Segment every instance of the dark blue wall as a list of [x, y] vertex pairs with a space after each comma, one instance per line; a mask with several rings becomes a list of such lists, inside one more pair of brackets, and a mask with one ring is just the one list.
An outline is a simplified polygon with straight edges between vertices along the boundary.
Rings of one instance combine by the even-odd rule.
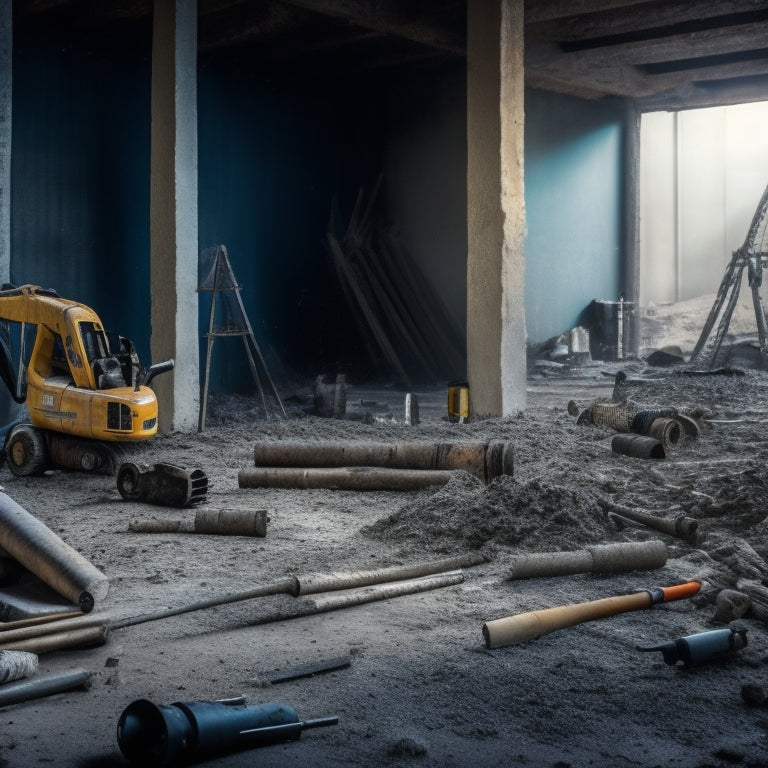
[[[373, 373], [364, 359], [364, 348], [334, 274], [324, 243], [334, 198], [344, 219], [349, 216], [360, 187], [370, 190], [379, 174], [385, 172], [384, 215], [400, 225], [405, 247], [422, 266], [461, 324], [465, 318], [466, 220], [466, 81], [463, 65], [429, 71], [366, 76], [340, 73], [326, 80], [269, 80], [210, 56], [199, 67], [199, 246], [225, 245], [257, 340], [274, 377], [296, 384], [320, 373], [344, 372], [360, 380]], [[14, 42], [13, 173], [11, 277], [14, 283], [35, 282], [93, 306], [108, 327], [132, 338], [145, 362], [149, 362], [150, 317], [149, 270], [150, 75], [149, 36], [141, 37], [135, 49], [94, 52], [38, 33], [19, 31]], [[616, 298], [619, 290], [622, 112], [616, 103], [591, 102], [534, 91], [526, 95], [526, 310], [529, 342], [538, 342], [570, 328], [592, 298]], [[212, 388], [251, 392], [254, 386], [239, 339], [221, 339], [214, 348]], [[211, 294], [200, 294], [201, 353], [204, 348]]]
[[[337, 81], [330, 87], [296, 91], [289, 86], [269, 87], [245, 75], [233, 75], [228, 65], [202, 64], [199, 75], [199, 238], [201, 249], [224, 243], [255, 335], [273, 377], [292, 379], [323, 373], [348, 372], [360, 354], [324, 243], [334, 198], [338, 199], [340, 209], [348, 216], [359, 187], [372, 182], [383, 167], [382, 145], [386, 123], [380, 101], [351, 102]], [[214, 388], [250, 388], [253, 384], [240, 339], [216, 340], [213, 355], [218, 367], [211, 382]], [[202, 294], [200, 308], [201, 334], [207, 327], [210, 311], [211, 294]]]
[[31, 283], [56, 290], [62, 295], [90, 305], [98, 312], [106, 326], [134, 339], [144, 360], [148, 360], [150, 324], [149, 313], [149, 66], [134, 56], [122, 60], [81, 52], [50, 39], [31, 39], [19, 33], [14, 42], [11, 281], [16, 284]]
[[525, 192], [527, 231], [525, 245], [526, 267], [526, 322], [529, 343], [539, 343], [578, 324], [582, 312], [593, 299], [617, 300], [620, 290], [621, 271], [620, 264], [621, 246], [623, 109], [618, 101], [587, 101], [541, 91], [526, 92], [525, 158]]

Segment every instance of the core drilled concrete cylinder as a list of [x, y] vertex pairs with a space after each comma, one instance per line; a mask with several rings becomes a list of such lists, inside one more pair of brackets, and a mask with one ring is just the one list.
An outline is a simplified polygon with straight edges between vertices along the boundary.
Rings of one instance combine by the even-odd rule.
[[0, 547], [59, 594], [79, 606], [82, 611], [89, 612], [94, 606], [94, 602], [105, 598], [110, 585], [105, 575], [40, 521], [0, 491]]
[[510, 579], [568, 575], [578, 573], [606, 573], [653, 569], [663, 567], [667, 561], [668, 553], [665, 544], [657, 539], [643, 542], [624, 542], [592, 546], [576, 551], [529, 553], [516, 556], [512, 561], [509, 573]]

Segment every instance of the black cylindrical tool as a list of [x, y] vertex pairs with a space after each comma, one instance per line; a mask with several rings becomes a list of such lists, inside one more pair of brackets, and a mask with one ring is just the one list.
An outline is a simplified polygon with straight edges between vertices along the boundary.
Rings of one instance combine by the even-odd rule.
[[665, 644], [649, 647], [636, 646], [636, 649], [644, 652], [661, 651], [665, 662], [670, 665], [675, 665], [681, 662], [683, 667], [689, 667], [723, 659], [728, 657], [747, 645], [746, 629], [732, 629], [728, 628], [708, 631], [680, 638]]
[[145, 699], [136, 700], [125, 709], [118, 722], [117, 731], [118, 744], [122, 753], [132, 764], [146, 768], [169, 768], [188, 764], [232, 752], [263, 745], [298, 739], [303, 729], [338, 723], [337, 716], [301, 722], [294, 708], [278, 702], [247, 706], [243, 697], [218, 701], [178, 702], [171, 705], [156, 705]]

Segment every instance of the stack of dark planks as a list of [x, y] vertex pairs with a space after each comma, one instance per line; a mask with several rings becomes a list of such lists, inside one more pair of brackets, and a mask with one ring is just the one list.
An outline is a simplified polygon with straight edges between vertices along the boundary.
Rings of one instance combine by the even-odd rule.
[[409, 256], [391, 227], [379, 226], [373, 217], [380, 179], [367, 203], [362, 188], [344, 232], [338, 222], [340, 217], [333, 214], [327, 235], [327, 244], [334, 268], [371, 360], [381, 376], [393, 377], [404, 385], [429, 384], [466, 377], [465, 335], [433, 286]]

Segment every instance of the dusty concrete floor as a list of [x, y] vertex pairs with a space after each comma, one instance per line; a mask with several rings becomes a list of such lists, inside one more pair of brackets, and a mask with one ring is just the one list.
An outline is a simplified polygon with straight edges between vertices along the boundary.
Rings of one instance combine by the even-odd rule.
[[[114, 630], [104, 646], [41, 655], [41, 673], [81, 666], [92, 673], [91, 690], [65, 693], [0, 709], [0, 766], [123, 766], [115, 729], [123, 709], [139, 697], [161, 704], [245, 696], [250, 703], [285, 702], [304, 719], [337, 715], [339, 724], [306, 732], [296, 741], [223, 756], [205, 763], [218, 766], [418, 766], [440, 768], [501, 765], [646, 767], [768, 766], [768, 708], [747, 706], [740, 692], [746, 683], [768, 690], [768, 626], [749, 613], [737, 625], [747, 630], [748, 645], [730, 660], [686, 670], [666, 665], [660, 655], [634, 649], [725, 626], [712, 623], [715, 594], [746, 579], [768, 584], [768, 507], [765, 484], [768, 375], [756, 372], [730, 377], [683, 377], [636, 363], [626, 366], [630, 379], [644, 379], [631, 394], [642, 405], [671, 405], [698, 416], [703, 432], [661, 460], [637, 459], [611, 452], [612, 430], [578, 425], [565, 406], [612, 396], [614, 365], [532, 376], [525, 415], [470, 424], [453, 424], [444, 419], [444, 390], [421, 392], [421, 425], [403, 424], [403, 391], [349, 389], [347, 412], [373, 421], [320, 419], [306, 414], [307, 402], [288, 400], [289, 420], [266, 419], [252, 399], [230, 398], [213, 401], [205, 433], [166, 435], [135, 449], [133, 459], [203, 469], [211, 479], [208, 508], [264, 508], [270, 514], [266, 538], [130, 533], [127, 524], [136, 517], [178, 518], [180, 511], [121, 500], [113, 477], [62, 472], [22, 480], [0, 470], [4, 491], [105, 572], [111, 590], [95, 614], [126, 616], [247, 589], [295, 574], [417, 563], [465, 552], [482, 552], [488, 562], [465, 570], [462, 584], [318, 615], [274, 620], [304, 606], [301, 598], [266, 597]], [[256, 441], [288, 440], [507, 440], [515, 446], [515, 476], [486, 486], [460, 473], [448, 486], [411, 492], [239, 489], [238, 470], [251, 466]], [[487, 651], [481, 633], [483, 622], [512, 614], [703, 579], [700, 596], [563, 629], [521, 644]], [[670, 557], [661, 570], [609, 575], [589, 574], [511, 581], [506, 577], [513, 557], [520, 552], [572, 550], [596, 543], [664, 540]], [[700, 538], [693, 544], [641, 527], [616, 528], [606, 514], [605, 502], [673, 518], [680, 513], [699, 519]], [[280, 684], [264, 684], [272, 672], [340, 657], [349, 658], [348, 668]]]

